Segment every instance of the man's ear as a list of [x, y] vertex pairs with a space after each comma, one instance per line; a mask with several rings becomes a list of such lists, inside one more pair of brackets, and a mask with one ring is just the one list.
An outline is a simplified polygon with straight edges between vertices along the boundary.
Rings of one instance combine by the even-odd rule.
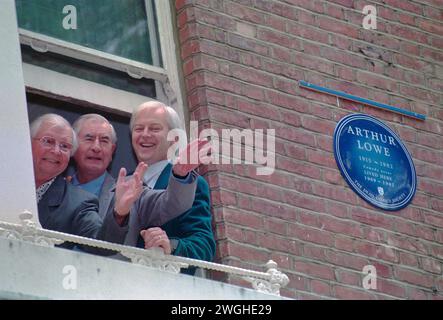
[[113, 144], [112, 147], [112, 153], [113, 155], [116, 149], [116, 144]]

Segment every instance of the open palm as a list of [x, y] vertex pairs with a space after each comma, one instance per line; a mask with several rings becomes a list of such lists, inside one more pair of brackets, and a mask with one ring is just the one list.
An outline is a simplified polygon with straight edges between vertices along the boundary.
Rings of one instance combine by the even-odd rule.
[[116, 185], [115, 196], [115, 209], [116, 213], [120, 216], [125, 216], [129, 213], [130, 209], [133, 204], [139, 197], [143, 189], [143, 182], [142, 178], [148, 166], [144, 163], [140, 162], [137, 167], [134, 173], [130, 178], [126, 178], [126, 169], [121, 167], [118, 177]]

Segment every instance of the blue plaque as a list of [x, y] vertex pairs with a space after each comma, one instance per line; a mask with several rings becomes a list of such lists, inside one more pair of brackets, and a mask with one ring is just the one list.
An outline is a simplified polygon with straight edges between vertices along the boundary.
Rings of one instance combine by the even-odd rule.
[[334, 155], [341, 174], [354, 191], [366, 201], [379, 208], [392, 211], [401, 209], [409, 204], [416, 191], [417, 179], [414, 164], [408, 151], [398, 136], [387, 126], [376, 118], [362, 114], [350, 114], [339, 121], [334, 132]]

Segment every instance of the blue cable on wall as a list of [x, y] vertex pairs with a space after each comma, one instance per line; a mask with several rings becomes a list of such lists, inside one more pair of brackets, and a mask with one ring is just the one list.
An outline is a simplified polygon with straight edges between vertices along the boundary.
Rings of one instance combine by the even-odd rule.
[[426, 120], [426, 116], [412, 111], [406, 110], [389, 105], [363, 98], [340, 91], [335, 90], [316, 85], [302, 80], [300, 80], [299, 83], [300, 87], [303, 87], [308, 89], [325, 93], [342, 98], [348, 100], [372, 106], [386, 110], [404, 115], [410, 117], [421, 120]]

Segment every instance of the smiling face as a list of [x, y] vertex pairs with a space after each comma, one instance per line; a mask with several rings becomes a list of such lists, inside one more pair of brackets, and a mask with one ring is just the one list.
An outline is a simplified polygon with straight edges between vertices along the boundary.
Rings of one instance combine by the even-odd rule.
[[167, 137], [169, 129], [167, 121], [167, 114], [164, 108], [157, 106], [150, 106], [139, 111], [133, 125], [132, 134], [132, 145], [136, 154], [138, 161], [142, 161], [149, 165], [151, 165], [159, 161], [167, 159], [167, 152], [172, 142], [167, 141]]
[[[68, 165], [70, 157], [70, 151], [60, 149], [60, 144], [67, 144], [72, 145], [73, 141], [72, 136], [73, 133], [71, 128], [64, 124], [51, 121], [47, 121], [42, 123], [38, 131], [32, 139], [32, 150], [36, 187], [38, 187], [64, 171]], [[46, 137], [54, 139], [56, 142], [54, 146], [45, 145], [42, 141], [42, 137]]]
[[105, 172], [112, 160], [112, 156], [116, 146], [112, 141], [112, 129], [108, 123], [95, 119], [88, 119], [83, 122], [80, 130], [78, 133], [78, 141], [79, 145], [74, 157], [77, 168], [77, 177], [80, 183], [86, 183], [100, 176]]

